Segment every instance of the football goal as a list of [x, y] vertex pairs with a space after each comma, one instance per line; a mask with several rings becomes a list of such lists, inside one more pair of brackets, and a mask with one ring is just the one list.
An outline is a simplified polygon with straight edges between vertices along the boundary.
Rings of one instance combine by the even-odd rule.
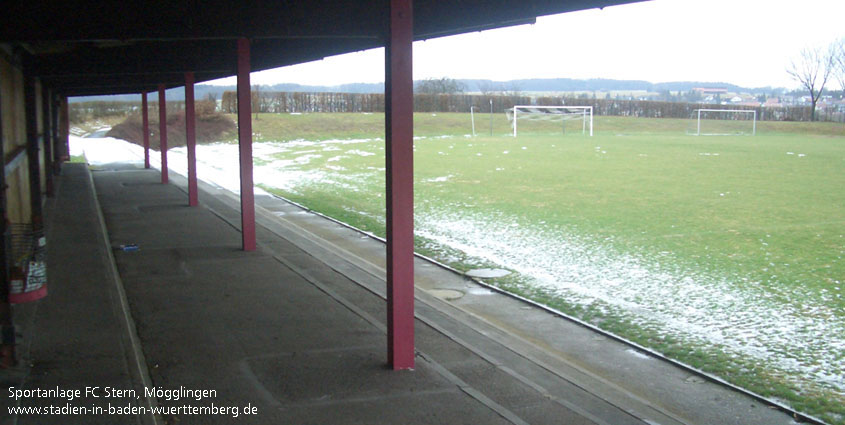
[[513, 129], [513, 136], [517, 138], [518, 132], [518, 120], [531, 121], [544, 121], [561, 122], [561, 131], [565, 134], [567, 131], [566, 125], [567, 121], [576, 121], [580, 120], [580, 126], [576, 125], [576, 132], [579, 126], [583, 135], [593, 136], [593, 108], [590, 106], [547, 106], [517, 105], [505, 111], [508, 118], [511, 122]]
[[756, 110], [716, 109], [694, 109], [691, 119], [691, 126], [687, 134], [701, 136], [742, 135], [756, 135]]

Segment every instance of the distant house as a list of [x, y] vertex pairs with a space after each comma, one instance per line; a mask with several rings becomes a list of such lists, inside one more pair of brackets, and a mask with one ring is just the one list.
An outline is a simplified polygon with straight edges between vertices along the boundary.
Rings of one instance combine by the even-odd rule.
[[796, 100], [794, 96], [788, 95], [784, 95], [780, 97], [781, 104], [786, 105], [792, 105], [796, 104]]
[[782, 107], [785, 106], [781, 103], [779, 98], [767, 98], [765, 103], [762, 105], [765, 107]]
[[838, 104], [838, 102], [828, 96], [823, 97], [825, 98], [820, 99], [816, 105], [817, 109], [830, 109], [832, 110], [837, 108]]
[[694, 91], [704, 94], [716, 94], [718, 95], [727, 94], [728, 92], [727, 88], [702, 88], [698, 87], [700, 88], [693, 88]]

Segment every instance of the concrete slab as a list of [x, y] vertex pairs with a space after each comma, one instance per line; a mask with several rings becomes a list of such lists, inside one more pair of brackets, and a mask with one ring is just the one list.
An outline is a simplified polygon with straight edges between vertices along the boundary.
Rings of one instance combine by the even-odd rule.
[[408, 396], [414, 393], [453, 392], [458, 390], [450, 382], [425, 365], [409, 373], [394, 373], [385, 367], [379, 346], [347, 348], [280, 353], [246, 360], [248, 367], [281, 403], [292, 404], [318, 404], [341, 403], [357, 400]]
[[[217, 245], [192, 235], [207, 231], [197, 217], [209, 214], [202, 206], [198, 212], [175, 213], [167, 208], [137, 208], [149, 228], [165, 234], [182, 234], [145, 249], [151, 238], [141, 240], [139, 251], [115, 253], [154, 383], [160, 387], [215, 388], [228, 405], [238, 406], [251, 404], [259, 409], [261, 423], [306, 423], [323, 419], [328, 411], [335, 414], [328, 422], [346, 422], [351, 412], [356, 421], [374, 423], [390, 416], [403, 423], [436, 423], [442, 415], [452, 415], [467, 423], [494, 423], [502, 421], [501, 414], [469, 395], [424, 359], [413, 372], [395, 373], [384, 368], [384, 331], [304, 278], [302, 272], [330, 279], [346, 279], [303, 252], [285, 259], [299, 264], [295, 271], [276, 259], [277, 254], [262, 250], [257, 253], [230, 253], [231, 245], [219, 242], [230, 228], [215, 216], [223, 230], [210, 233], [218, 238]], [[127, 207], [150, 199], [120, 198], [117, 191], [103, 197], [102, 205], [112, 240], [127, 240], [127, 235], [138, 235], [136, 220], [117, 220], [113, 217], [125, 217]], [[113, 173], [94, 174], [99, 188], [131, 187], [115, 180], [130, 179], [135, 173]], [[432, 405], [441, 405], [443, 410], [434, 415], [429, 408], [409, 411], [407, 405]], [[376, 302], [380, 301], [350, 281], [346, 285]], [[177, 407], [181, 401], [158, 399], [163, 407]], [[185, 419], [180, 415], [165, 415], [165, 420]], [[110, 212], [109, 205], [120, 205], [115, 216]], [[174, 187], [161, 186], [162, 191], [176, 191]], [[212, 423], [223, 418], [206, 418]]]

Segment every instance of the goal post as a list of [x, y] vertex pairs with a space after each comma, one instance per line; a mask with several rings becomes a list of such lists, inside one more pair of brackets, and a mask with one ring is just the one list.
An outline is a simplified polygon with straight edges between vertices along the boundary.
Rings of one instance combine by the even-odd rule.
[[592, 136], [593, 134], [593, 106], [546, 106], [524, 105], [516, 105], [505, 111], [508, 118], [511, 122], [513, 127], [513, 136], [517, 138], [518, 132], [518, 122], [520, 119], [531, 120], [561, 121], [563, 130], [565, 132], [566, 121], [573, 120], [580, 120], [582, 125], [582, 134]]
[[692, 118], [695, 119], [695, 127], [689, 130], [687, 133], [698, 136], [731, 135], [756, 135], [756, 127], [757, 111], [745, 109], [707, 109], [703, 108], [693, 110]]

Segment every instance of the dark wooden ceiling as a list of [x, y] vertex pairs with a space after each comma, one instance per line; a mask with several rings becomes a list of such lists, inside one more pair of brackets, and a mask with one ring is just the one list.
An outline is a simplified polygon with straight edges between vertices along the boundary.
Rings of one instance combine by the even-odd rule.
[[[184, 71], [194, 71], [198, 82], [234, 75], [236, 71], [236, 38], [246, 37], [252, 40], [252, 69], [256, 71], [316, 60], [329, 56], [384, 46], [389, 0], [314, 0], [236, 1], [214, 0], [170, 1], [83, 1], [5, 0], [0, 7], [0, 42], [23, 54], [25, 69], [65, 95], [117, 94], [152, 91], [161, 83], [171, 87], [184, 85]], [[637, 0], [415, 0], [414, 5], [414, 33], [417, 40], [532, 22], [539, 16], [633, 2]]]

